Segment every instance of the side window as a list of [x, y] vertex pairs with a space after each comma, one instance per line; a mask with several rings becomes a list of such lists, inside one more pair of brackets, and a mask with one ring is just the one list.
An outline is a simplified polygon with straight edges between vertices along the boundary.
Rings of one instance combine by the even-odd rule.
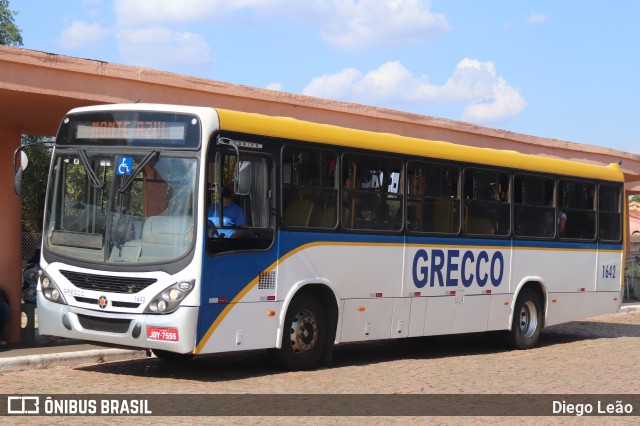
[[273, 173], [273, 165], [270, 157], [251, 153], [241, 153], [239, 160], [235, 151], [222, 147], [210, 153], [207, 163], [207, 236], [207, 251], [213, 254], [223, 252], [241, 250], [265, 250], [271, 245], [274, 235], [274, 218], [271, 212], [274, 207], [272, 195]]
[[598, 202], [599, 218], [598, 222], [599, 226], [599, 238], [604, 241], [619, 242], [621, 235], [621, 221], [622, 217], [621, 210], [622, 206], [621, 199], [621, 187], [607, 184], [603, 184], [599, 186]]
[[402, 229], [402, 162], [396, 159], [350, 154], [344, 154], [342, 163], [343, 195], [342, 218], [344, 227], [348, 229], [361, 230], [373, 230], [396, 231]]
[[472, 235], [496, 235], [505, 236], [509, 234], [510, 230], [509, 178], [507, 173], [481, 169], [466, 169], [464, 173], [464, 181], [463, 192], [464, 196], [463, 215], [465, 233]]
[[282, 225], [291, 227], [335, 228], [337, 224], [338, 211], [337, 207], [336, 166], [336, 154], [330, 151], [292, 146], [284, 146], [282, 153], [282, 189], [283, 193], [282, 214]]
[[595, 186], [592, 182], [561, 180], [559, 183], [559, 194], [560, 198], [559, 209], [560, 220], [565, 220], [564, 230], [559, 229], [560, 236], [564, 238], [575, 239], [594, 240], [596, 236], [594, 195], [595, 197]]
[[[529, 175], [515, 175], [514, 180], [514, 234], [518, 236], [527, 237], [544, 237], [553, 238], [556, 233], [556, 223], [558, 222], [554, 202], [554, 197], [555, 179]], [[560, 227], [563, 224], [557, 223]]]
[[420, 232], [443, 233], [454, 234], [458, 232], [460, 227], [460, 213], [459, 182], [460, 172], [457, 167], [429, 163], [410, 161], [407, 167], [407, 229], [411, 231]]

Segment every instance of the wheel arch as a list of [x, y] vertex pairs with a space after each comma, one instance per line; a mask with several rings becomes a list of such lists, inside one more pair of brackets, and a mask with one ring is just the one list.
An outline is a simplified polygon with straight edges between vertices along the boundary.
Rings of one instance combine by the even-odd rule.
[[276, 348], [280, 350], [281, 346], [285, 319], [290, 305], [294, 298], [302, 294], [311, 294], [320, 302], [326, 313], [328, 334], [327, 338], [327, 347], [332, 347], [335, 340], [340, 313], [339, 309], [338, 298], [332, 284], [327, 280], [318, 278], [301, 281], [295, 284], [287, 294], [280, 313], [276, 339]]
[[548, 302], [548, 293], [543, 279], [539, 277], [527, 277], [519, 283], [513, 298], [511, 305], [511, 312], [508, 325], [511, 331], [513, 320], [513, 316], [515, 312], [516, 303], [523, 289], [528, 288], [534, 291], [538, 296], [542, 304], [542, 313], [543, 311], [541, 328], [543, 328], [546, 322]]

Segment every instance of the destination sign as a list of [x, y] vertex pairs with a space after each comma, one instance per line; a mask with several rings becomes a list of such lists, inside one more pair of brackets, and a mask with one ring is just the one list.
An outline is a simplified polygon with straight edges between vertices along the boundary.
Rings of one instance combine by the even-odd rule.
[[77, 123], [76, 128], [76, 139], [125, 139], [148, 140], [183, 140], [185, 137], [185, 122], [149, 121], [121, 120], [123, 121], [97, 121]]
[[56, 138], [56, 145], [116, 146], [149, 147], [157, 147], [197, 149], [200, 145], [201, 131], [201, 123], [198, 117], [192, 114], [175, 113], [160, 111], [96, 111], [71, 114], [64, 118]]

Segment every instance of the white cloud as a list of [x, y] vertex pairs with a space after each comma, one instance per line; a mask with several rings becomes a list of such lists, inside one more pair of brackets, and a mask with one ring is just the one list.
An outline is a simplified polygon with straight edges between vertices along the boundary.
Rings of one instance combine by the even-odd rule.
[[71, 25], [63, 29], [59, 41], [60, 47], [67, 49], [75, 49], [91, 47], [96, 44], [103, 41], [112, 34], [112, 30], [103, 27], [97, 23], [93, 23], [89, 24], [83, 21], [76, 21], [71, 22]]
[[172, 24], [191, 21], [206, 20], [223, 17], [233, 12], [244, 9], [267, 10], [282, 3], [287, 3], [292, 0], [171, 0], [116, 0], [115, 5], [116, 14], [121, 24], [128, 25], [153, 24]]
[[333, 74], [328, 74], [314, 78], [302, 91], [307, 95], [372, 104], [394, 108], [421, 105], [428, 103], [439, 103], [460, 104], [463, 108], [461, 119], [479, 122], [497, 121], [517, 115], [525, 109], [527, 104], [517, 88], [510, 86], [504, 78], [498, 76], [494, 64], [466, 58], [459, 63], [449, 79], [442, 85], [431, 84], [426, 76], [415, 76], [398, 61], [388, 62], [365, 74], [354, 68], [347, 68]]
[[192, 33], [175, 31], [162, 27], [153, 27], [137, 30], [122, 30], [117, 35], [120, 53], [125, 62], [145, 67], [154, 67], [163, 68], [169, 65], [172, 69], [194, 67], [201, 67], [210, 65], [213, 60], [213, 55], [210, 47], [201, 35]]
[[479, 122], [491, 122], [500, 120], [517, 115], [524, 110], [528, 105], [520, 93], [519, 89], [509, 86], [504, 79], [500, 78], [493, 84], [491, 95], [481, 100], [475, 101], [465, 107], [461, 117], [464, 120]]
[[541, 14], [534, 14], [532, 15], [531, 15], [526, 18], [526, 22], [530, 25], [541, 25], [545, 24], [549, 21], [549, 17], [547, 15]]
[[356, 50], [402, 45], [420, 42], [438, 36], [449, 29], [449, 24], [444, 15], [430, 11], [431, 2], [427, 0], [338, 0], [333, 3], [335, 7], [333, 19], [327, 20], [330, 24], [322, 29], [321, 33], [326, 42], [341, 49]]
[[117, 0], [114, 5], [119, 24], [129, 28], [153, 25], [170, 26], [188, 22], [227, 18], [237, 12], [249, 11], [265, 17], [282, 17], [316, 27], [325, 41], [334, 47], [351, 50], [369, 49], [402, 45], [420, 42], [438, 36], [449, 29], [449, 25], [443, 14], [431, 12], [431, 0], [233, 0]]
[[306, 95], [336, 99], [350, 98], [356, 90], [358, 82], [362, 80], [362, 73], [358, 70], [354, 68], [347, 68], [333, 74], [327, 74], [313, 78], [309, 84], [303, 89], [302, 93]]
[[270, 83], [265, 87], [267, 90], [282, 91], [284, 90], [284, 85], [280, 82], [272, 82], [274, 83]]

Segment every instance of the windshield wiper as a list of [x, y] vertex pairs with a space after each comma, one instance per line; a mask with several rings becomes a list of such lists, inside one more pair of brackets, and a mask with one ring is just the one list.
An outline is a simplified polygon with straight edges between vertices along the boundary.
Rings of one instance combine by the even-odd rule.
[[85, 150], [79, 149], [77, 152], [84, 167], [86, 171], [90, 184], [96, 189], [102, 188], [104, 183], [100, 183], [98, 177], [95, 172], [91, 166], [87, 156]]
[[155, 158], [160, 155], [160, 151], [159, 150], [155, 151], [152, 151], [147, 154], [135, 168], [129, 176], [127, 177], [118, 190], [119, 193], [123, 193], [127, 191], [133, 182], [135, 178], [144, 167]]

